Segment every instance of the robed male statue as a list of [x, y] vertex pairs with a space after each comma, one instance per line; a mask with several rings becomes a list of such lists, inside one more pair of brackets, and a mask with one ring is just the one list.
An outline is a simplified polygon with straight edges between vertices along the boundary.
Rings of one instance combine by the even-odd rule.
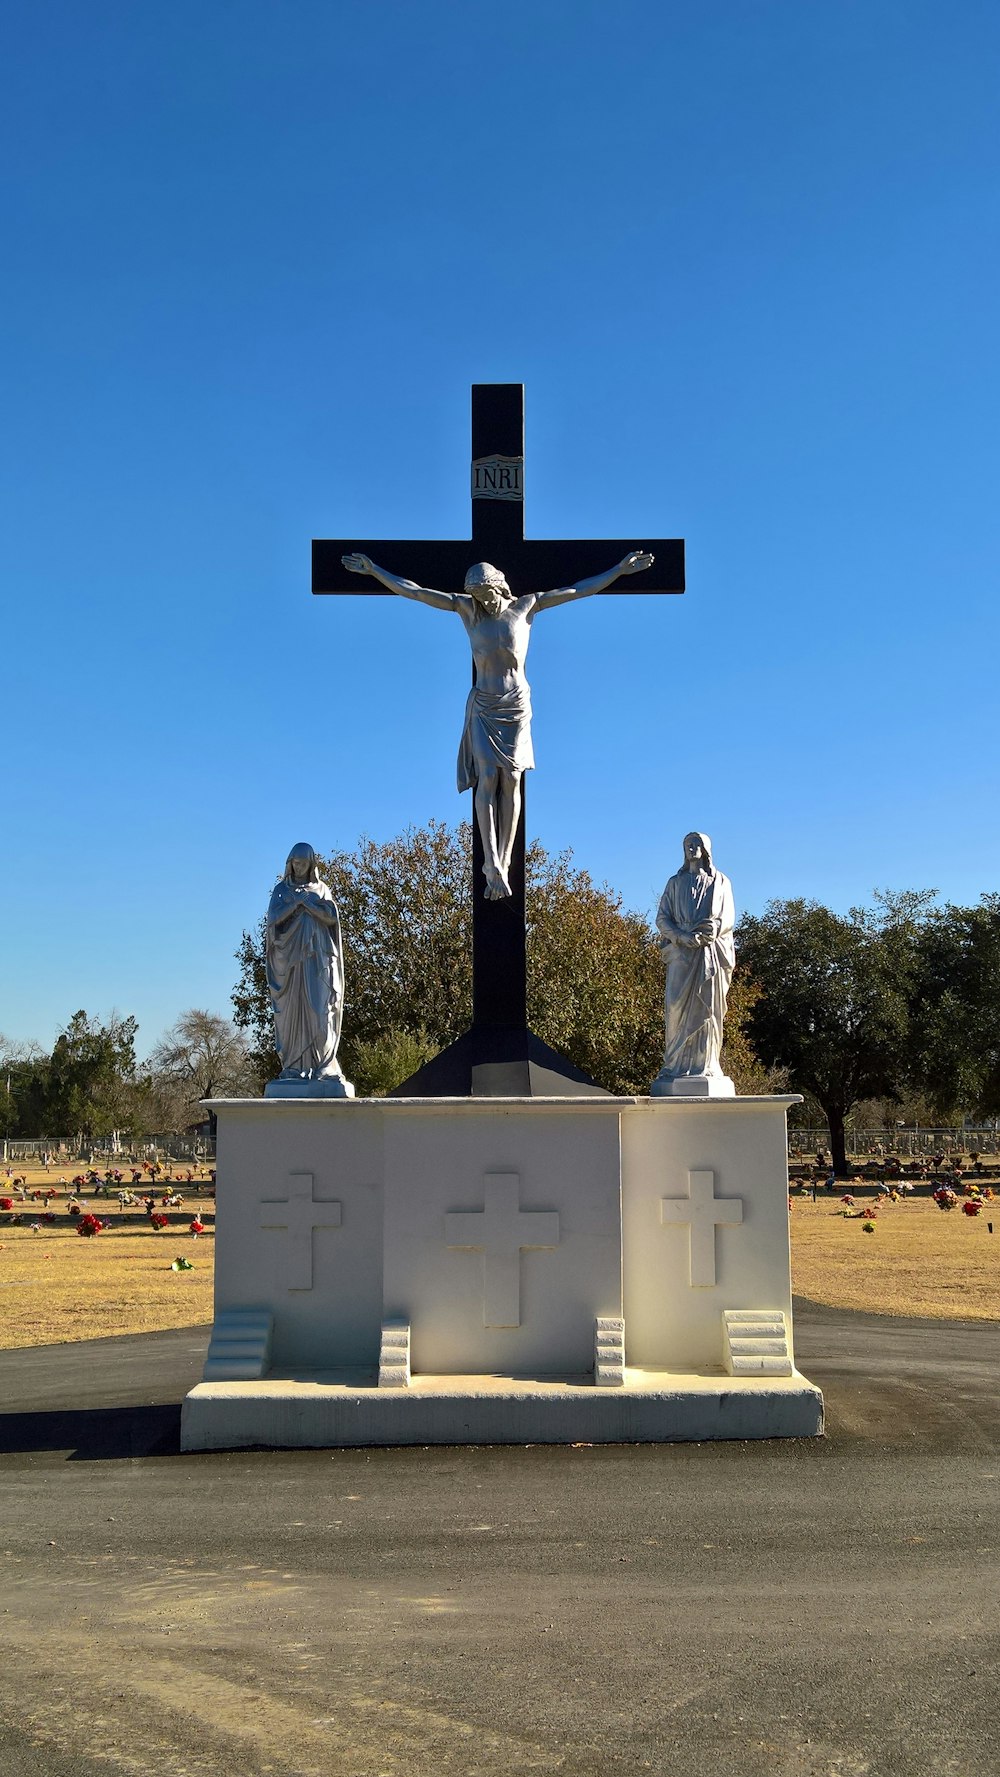
[[723, 1073], [720, 1057], [727, 1000], [735, 960], [733, 895], [730, 880], [713, 865], [709, 836], [693, 831], [683, 838], [684, 865], [666, 884], [656, 917], [666, 969], [665, 1002], [665, 1047], [663, 1068], [651, 1088], [653, 1095], [717, 1097], [735, 1095], [734, 1083]]
[[483, 844], [487, 900], [501, 900], [511, 895], [508, 877], [521, 806], [521, 776], [533, 766], [530, 689], [524, 672], [531, 625], [538, 612], [601, 592], [621, 576], [640, 572], [653, 564], [652, 554], [634, 551], [606, 572], [583, 580], [576, 585], [514, 597], [501, 571], [487, 562], [469, 568], [462, 593], [440, 592], [390, 574], [359, 552], [341, 558], [350, 571], [373, 576], [391, 592], [461, 616], [469, 637], [475, 666], [475, 682], [468, 699], [458, 762], [458, 788], [474, 790], [476, 816]]

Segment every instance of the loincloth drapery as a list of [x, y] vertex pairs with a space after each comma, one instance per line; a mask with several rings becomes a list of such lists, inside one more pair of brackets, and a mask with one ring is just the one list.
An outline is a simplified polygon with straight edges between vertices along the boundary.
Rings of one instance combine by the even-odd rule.
[[465, 722], [458, 756], [457, 775], [459, 792], [474, 788], [482, 772], [492, 767], [505, 772], [524, 771], [534, 768], [534, 757], [530, 731], [531, 715], [530, 691], [526, 684], [501, 692], [490, 692], [473, 685], [466, 705]]

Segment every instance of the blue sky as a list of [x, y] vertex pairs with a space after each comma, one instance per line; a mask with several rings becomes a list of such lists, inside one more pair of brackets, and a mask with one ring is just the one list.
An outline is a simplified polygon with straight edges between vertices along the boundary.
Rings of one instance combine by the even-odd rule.
[[528, 535], [685, 536], [689, 587], [684, 599], [599, 599], [539, 620], [530, 658], [538, 768], [529, 781], [529, 828], [645, 909], [652, 907], [692, 825], [709, 832], [743, 909], [799, 893], [845, 908], [880, 887], [934, 886], [960, 902], [999, 886], [996, 744], [1000, 9], [983, 3], [615, 0], [511, 0], [501, 9], [443, 0], [121, 3], [47, 0], [7, 11], [0, 91], [4, 263], [1, 451], [4, 777], [0, 1031], [47, 1044], [76, 1007], [136, 1013], [142, 1051], [189, 1005], [227, 1011], [239, 933], [257, 918], [292, 841], [330, 848], [469, 813], [453, 783], [468, 673], [467, 643], [457, 619], [398, 601], [310, 597], [311, 536], [467, 536], [469, 384], [494, 380], [526, 383]]

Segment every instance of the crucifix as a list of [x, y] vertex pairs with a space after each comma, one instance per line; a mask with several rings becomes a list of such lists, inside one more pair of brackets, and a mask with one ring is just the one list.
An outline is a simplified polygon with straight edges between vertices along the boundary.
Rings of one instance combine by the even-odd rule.
[[[525, 819], [522, 772], [531, 767], [530, 700], [523, 670], [530, 625], [538, 612], [596, 592], [681, 593], [684, 589], [684, 544], [678, 539], [637, 544], [634, 540], [537, 540], [524, 538], [524, 404], [521, 384], [491, 384], [472, 388], [471, 541], [319, 540], [313, 542], [313, 593], [396, 593], [462, 616], [473, 647], [473, 680], [459, 758], [459, 786], [473, 789], [473, 1027], [395, 1091], [398, 1096], [585, 1094], [600, 1090], [578, 1069], [539, 1040], [527, 1027], [524, 873]], [[376, 583], [359, 587], [357, 575], [365, 574]]]

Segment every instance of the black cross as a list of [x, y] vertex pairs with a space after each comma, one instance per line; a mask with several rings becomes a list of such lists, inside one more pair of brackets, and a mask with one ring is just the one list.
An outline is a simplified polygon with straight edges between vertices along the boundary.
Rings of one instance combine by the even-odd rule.
[[[524, 538], [524, 392], [521, 384], [489, 384], [472, 386], [472, 536], [470, 541], [314, 540], [312, 547], [312, 592], [392, 597], [378, 582], [363, 583], [341, 564], [344, 554], [362, 552], [393, 574], [442, 590], [461, 590], [468, 567], [483, 559], [501, 569], [514, 596], [577, 582], [606, 570], [635, 548], [652, 552], [653, 567], [618, 581], [603, 596], [621, 593], [681, 593], [684, 589], [684, 545], [682, 540], [537, 540]], [[598, 1090], [584, 1074], [541, 1042], [527, 1027], [524, 867], [525, 813], [524, 800], [509, 875], [511, 897], [501, 901], [485, 900], [482, 843], [473, 809], [473, 1027], [397, 1090], [401, 1096], [463, 1096], [469, 1093], [570, 1095]], [[579, 446], [583, 472], [592, 474], [604, 451], [599, 440], [585, 439]]]

